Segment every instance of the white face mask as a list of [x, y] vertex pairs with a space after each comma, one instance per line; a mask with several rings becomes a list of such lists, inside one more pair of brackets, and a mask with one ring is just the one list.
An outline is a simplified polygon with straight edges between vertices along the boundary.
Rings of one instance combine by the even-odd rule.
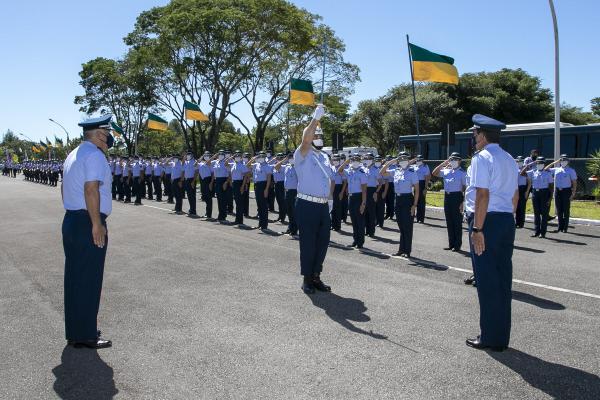
[[218, 160], [223, 160], [224, 159], [224, 155], [219, 155], [218, 158]]
[[269, 158], [272, 156], [272, 153], [268, 152], [267, 154], [266, 152], [266, 157]]
[[544, 165], [542, 164], [537, 164], [536, 166], [538, 171], [540, 171], [544, 169]]
[[375, 166], [377, 167], [381, 167], [381, 162], [375, 162]]
[[204, 160], [206, 161], [210, 160], [210, 156], [204, 156]]
[[187, 155], [186, 158], [187, 160], [191, 160], [192, 156], [191, 158], [191, 155]]
[[408, 161], [399, 161], [398, 165], [403, 169], [406, 169], [408, 166]]
[[250, 160], [249, 159], [245, 157], [242, 159], [244, 163], [246, 163]]
[[569, 162], [567, 161], [561, 161], [560, 163], [561, 167], [565, 167], [567, 166]]
[[358, 161], [354, 161], [352, 163], [351, 162], [352, 168], [357, 169], [360, 167], [360, 162]]
[[240, 162], [241, 161], [241, 157], [235, 157], [235, 161], [238, 162]]
[[416, 164], [418, 166], [422, 166], [423, 164], [423, 162], [421, 161], [417, 161]]
[[323, 140], [321, 139], [314, 139], [313, 141], [313, 145], [317, 147], [322, 147], [323, 145]]
[[453, 169], [454, 169], [458, 168], [459, 164], [459, 161], [451, 161], [450, 164]]
[[264, 159], [262, 158], [257, 158], [256, 160], [257, 164], [258, 162], [259, 164], [264, 162]]
[[339, 166], [340, 162], [338, 161], [333, 161], [333, 165], [335, 166]]
[[372, 160], [366, 159], [368, 160], [364, 160], [364, 164], [367, 166], [371, 166], [372, 162]]

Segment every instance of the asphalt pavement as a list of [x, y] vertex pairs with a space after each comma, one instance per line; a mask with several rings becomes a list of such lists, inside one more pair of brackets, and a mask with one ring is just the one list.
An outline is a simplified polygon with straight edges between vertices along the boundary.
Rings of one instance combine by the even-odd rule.
[[[475, 289], [461, 283], [471, 270], [468, 254], [443, 251], [448, 241], [442, 212], [429, 212], [425, 225], [415, 225], [412, 259], [393, 257], [399, 242], [397, 225], [389, 219], [374, 239], [367, 238], [363, 252], [347, 247], [352, 241], [351, 225], [344, 225], [342, 234], [333, 232], [322, 278], [333, 287], [333, 293], [307, 296], [300, 289], [298, 241], [280, 233], [287, 227], [273, 222], [271, 234], [171, 213], [172, 205], [145, 200], [143, 207], [114, 202], [108, 222], [109, 240], [99, 324], [104, 336], [114, 341], [112, 349], [96, 350], [65, 348], [62, 295], [64, 257], [60, 230], [63, 214], [59, 189], [0, 176], [0, 342], [0, 399], [9, 399], [385, 399], [600, 399], [600, 227], [573, 226], [568, 234], [548, 233], [548, 239], [530, 238], [531, 224], [518, 231], [514, 255], [513, 318], [510, 349], [501, 353], [479, 351], [465, 346], [464, 339], [478, 334], [478, 303]], [[198, 200], [198, 213], [204, 213], [204, 205]]]

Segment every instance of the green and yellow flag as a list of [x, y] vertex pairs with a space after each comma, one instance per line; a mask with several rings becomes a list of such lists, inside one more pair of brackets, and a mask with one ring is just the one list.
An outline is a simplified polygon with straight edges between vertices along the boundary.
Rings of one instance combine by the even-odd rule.
[[123, 129], [119, 125], [114, 122], [111, 122], [111, 126], [113, 130], [114, 135], [120, 138], [121, 137], [125, 134], [124, 133]]
[[148, 113], [147, 128], [150, 129], [162, 131], [166, 131], [168, 129], [168, 125], [167, 121], [156, 115], [152, 113]]
[[437, 54], [420, 47], [409, 43], [412, 62], [413, 72], [413, 79], [416, 81], [422, 81], [437, 82], [453, 84], [458, 84], [459, 79], [457, 70], [454, 65], [454, 59], [448, 56]]
[[52, 147], [52, 145], [48, 138], [46, 136], [46, 141], [47, 147]]
[[59, 138], [55, 136], [55, 146], [59, 148], [62, 148], [63, 147], [63, 143], [62, 139]]
[[40, 153], [40, 150], [37, 146], [33, 145], [32, 147], [32, 151], [36, 153]]
[[40, 140], [39, 145], [40, 143], [41, 148], [40, 146], [40, 151], [43, 147], [43, 149], [47, 149], [48, 147], [44, 142]]
[[209, 121], [208, 116], [203, 113], [198, 105], [188, 101], [184, 101], [184, 108], [185, 120], [205, 121], [203, 122]]
[[294, 104], [307, 105], [311, 106], [315, 104], [315, 99], [313, 87], [311, 81], [305, 80], [295, 79], [291, 79], [290, 90], [290, 104]]

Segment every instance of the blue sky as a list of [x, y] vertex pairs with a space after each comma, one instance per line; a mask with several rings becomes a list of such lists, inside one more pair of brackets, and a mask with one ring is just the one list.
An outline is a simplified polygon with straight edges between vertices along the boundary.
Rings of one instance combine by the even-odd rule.
[[[361, 100], [381, 96], [392, 86], [410, 80], [405, 34], [409, 34], [412, 42], [433, 51], [452, 56], [460, 73], [497, 70], [503, 67], [520, 68], [541, 77], [543, 86], [554, 89], [554, 55], [551, 17], [547, 0], [505, 0], [499, 1], [453, 0], [410, 1], [398, 0], [295, 0], [296, 4], [323, 17], [323, 22], [331, 26], [347, 45], [346, 59], [360, 66], [362, 79], [351, 99], [354, 107]], [[10, 129], [36, 139], [66, 135], [48, 120], [49, 116], [62, 123], [72, 135], [80, 133], [76, 124], [85, 117], [73, 103], [73, 97], [83, 92], [78, 84], [81, 63], [98, 56], [118, 58], [127, 52], [121, 38], [132, 29], [136, 16], [142, 11], [167, 2], [154, 0], [54, 1], [7, 1], [2, 5], [4, 18], [0, 28], [0, 134]], [[597, 30], [600, 0], [555, 0], [558, 17], [561, 45], [561, 100], [589, 110], [589, 100], [600, 95], [600, 79], [597, 72], [600, 61], [600, 47]]]

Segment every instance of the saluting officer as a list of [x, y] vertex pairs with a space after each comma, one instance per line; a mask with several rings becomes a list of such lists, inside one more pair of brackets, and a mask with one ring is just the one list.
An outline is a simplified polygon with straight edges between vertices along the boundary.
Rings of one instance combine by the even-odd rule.
[[252, 170], [252, 174], [254, 185], [255, 197], [257, 205], [259, 224], [259, 228], [264, 231], [268, 229], [268, 205], [269, 187], [272, 177], [272, 168], [266, 161], [266, 155], [264, 151], [261, 151], [254, 157], [249, 160], [246, 166]]
[[129, 157], [125, 156], [123, 159], [123, 174], [122, 181], [123, 185], [124, 197], [125, 198], [124, 203], [131, 203], [132, 189], [131, 190], [132, 182], [132, 169], [129, 161]]
[[[574, 169], [568, 166], [569, 160], [567, 154], [562, 154], [559, 159], [545, 167], [545, 170], [549, 170], [554, 177], [555, 199], [555, 204], [558, 220], [558, 228], [554, 233], [561, 232], [567, 233], [570, 213], [570, 206], [576, 192], [577, 186], [577, 175]], [[554, 167], [558, 164], [558, 167]]]
[[184, 185], [187, 196], [189, 207], [188, 216], [196, 216], [196, 181], [198, 174], [196, 162], [191, 151], [186, 152], [186, 159], [183, 167], [184, 171]]
[[[527, 177], [519, 173], [518, 181], [519, 197], [517, 207], [515, 214], [516, 228], [524, 228], [526, 210], [527, 196], [527, 190], [528, 186], [527, 181]], [[518, 156], [515, 161], [517, 165], [518, 171], [520, 172], [524, 165], [524, 161], [523, 156]]]
[[[355, 247], [359, 249], [363, 248], [365, 239], [366, 209], [368, 202], [368, 178], [364, 168], [359, 154], [354, 154], [349, 157], [347, 161], [339, 167], [338, 172], [346, 174], [347, 189], [349, 196], [349, 203], [348, 207], [353, 229], [353, 241], [350, 247]], [[349, 162], [350, 165], [347, 169], [346, 167]]]
[[296, 171], [294, 165], [293, 153], [288, 153], [288, 162], [284, 167], [284, 181], [286, 208], [289, 222], [287, 231], [285, 233], [295, 236], [297, 235], [298, 229], [295, 217], [295, 206], [297, 195], [298, 180]]
[[548, 171], [544, 170], [544, 165], [545, 161], [544, 157], [538, 157], [531, 163], [535, 165], [535, 169], [527, 170], [532, 167], [528, 163], [523, 167], [520, 174], [528, 177], [528, 189], [525, 197], [528, 198], [530, 190], [532, 193], [532, 200], [534, 212], [534, 220], [535, 232], [530, 237], [536, 237], [545, 238], [547, 230], [548, 214], [548, 210], [550, 206], [551, 188], [553, 183], [552, 174]]
[[173, 154], [171, 164], [171, 191], [175, 199], [175, 206], [174, 211], [178, 214], [182, 214], [183, 191], [184, 175], [183, 165], [182, 165], [179, 154]]
[[[279, 170], [273, 168], [273, 177], [274, 183], [275, 199], [277, 203], [278, 209], [278, 217], [276, 221], [283, 223], [285, 222], [286, 215], [285, 196], [284, 174], [284, 170], [280, 168]], [[284, 163], [287, 159], [283, 153], [277, 153], [276, 157], [274, 161], [273, 167], [283, 160]]]
[[342, 207], [341, 203], [343, 198], [343, 194], [342, 192], [344, 180], [344, 172], [340, 173], [338, 170], [341, 163], [339, 154], [334, 154], [332, 157], [332, 169], [333, 173], [332, 178], [334, 182], [333, 203], [333, 207], [331, 213], [331, 229], [339, 232], [341, 229]]
[[400, 236], [399, 251], [394, 255], [405, 257], [410, 257], [412, 249], [413, 228], [413, 224], [419, 197], [419, 181], [417, 173], [409, 168], [410, 162], [408, 153], [404, 152], [400, 152], [397, 160], [392, 160], [386, 163], [382, 169], [382, 175], [389, 174], [388, 170], [391, 165], [398, 165], [394, 171], [393, 182], [394, 182], [396, 198], [395, 202], [396, 212], [396, 219], [400, 232]]
[[[343, 186], [341, 191], [342, 197], [340, 201], [341, 205], [341, 220], [346, 224], [348, 224], [347, 220], [348, 216], [348, 209], [349, 201], [347, 187], [347, 178], [344, 173], [342, 176], [343, 182]], [[340, 153], [340, 164], [345, 163], [347, 158], [345, 153]]]
[[236, 150], [234, 154], [234, 159], [230, 169], [231, 173], [232, 187], [235, 205], [235, 224], [240, 225], [244, 224], [243, 218], [244, 212], [243, 195], [246, 189], [246, 181], [248, 177], [249, 168], [245, 164], [242, 159], [242, 150]]
[[[385, 206], [386, 208], [385, 215], [384, 219], [394, 219], [395, 209], [395, 194], [393, 180], [394, 172], [398, 165], [390, 165], [387, 170], [388, 174], [387, 176], [384, 176], [384, 178], [388, 184], [388, 192], [386, 196], [386, 202]], [[384, 164], [396, 158], [391, 155], [386, 155]]]
[[172, 175], [172, 156], [164, 156], [164, 163], [165, 173], [164, 180], [165, 194], [167, 197], [167, 204], [173, 204], [173, 194], [171, 177]]
[[205, 151], [201, 161], [198, 165], [198, 170], [200, 178], [201, 192], [202, 200], [205, 204], [205, 212], [204, 217], [207, 218], [212, 219], [213, 194], [214, 176], [212, 171], [211, 162], [211, 155], [209, 151]]
[[225, 221], [227, 216], [227, 194], [229, 173], [227, 161], [225, 157], [225, 150], [219, 150], [216, 156], [216, 159], [212, 161], [212, 168], [215, 178], [215, 188], [218, 205], [218, 212], [217, 221]]
[[417, 155], [413, 169], [418, 174], [419, 180], [419, 198], [417, 206], [416, 217], [416, 223], [424, 223], [426, 207], [426, 196], [430, 179], [431, 179], [431, 173], [428, 165], [424, 163], [424, 157], [421, 155]]
[[101, 339], [97, 326], [97, 318], [100, 301], [106, 252], [108, 242], [106, 220], [112, 211], [111, 188], [111, 171], [104, 154], [113, 144], [114, 140], [110, 133], [110, 123], [111, 115], [106, 115], [99, 118], [91, 119], [78, 124], [83, 128], [84, 141], [68, 155], [64, 167], [64, 175], [61, 191], [64, 207], [66, 211], [62, 226], [63, 245], [65, 254], [64, 296], [65, 332], [68, 344], [75, 347], [104, 348], [112, 346], [111, 340]]
[[134, 156], [133, 164], [131, 168], [133, 179], [133, 190], [136, 198], [134, 204], [136, 205], [140, 205], [142, 204], [141, 200], [142, 196], [143, 182], [143, 178], [144, 170], [140, 160], [139, 156]]
[[518, 177], [513, 158], [499, 146], [501, 130], [505, 128], [506, 124], [476, 113], [473, 117], [473, 131], [476, 148], [480, 152], [472, 156], [470, 186], [475, 188], [475, 210], [471, 236], [474, 255], [475, 276], [480, 307], [480, 336], [466, 340], [466, 345], [479, 349], [489, 348], [494, 351], [502, 351], [508, 347], [511, 327], [511, 310], [512, 258], [515, 234], [515, 222], [513, 213], [516, 208], [518, 197]]
[[[249, 218], [249, 199], [250, 197], [249, 192], [249, 187], [251, 179], [251, 170], [247, 174], [247, 179], [245, 180], [245, 184], [244, 191], [242, 195], [243, 209], [243, 216]], [[250, 159], [250, 155], [248, 152], [244, 152], [242, 158], [243, 164], [247, 164]]]
[[319, 121], [324, 114], [324, 106], [320, 103], [316, 108], [310, 123], [303, 131], [302, 143], [296, 150], [294, 154], [294, 164], [298, 178], [298, 191], [296, 203], [296, 219], [299, 229], [300, 255], [301, 273], [304, 278], [302, 289], [306, 294], [312, 294], [316, 290], [329, 292], [331, 288], [323, 283], [320, 277], [329, 244], [331, 223], [330, 212], [333, 205], [332, 195], [335, 183], [331, 180], [332, 172], [327, 154], [321, 151], [323, 144], [323, 132], [317, 129]]
[[[472, 270], [475, 271], [474, 256], [474, 252], [473, 250], [471, 236], [473, 224], [475, 208], [476, 188], [470, 185], [472, 174], [472, 168], [470, 164], [467, 169], [465, 182], [466, 186], [464, 197], [464, 216], [468, 226], [468, 234], [470, 255]], [[464, 280], [464, 284], [476, 286], [475, 277], [474, 273], [469, 277]]]
[[146, 187], [146, 198], [150, 200], [154, 200], [153, 191], [153, 185], [154, 181], [153, 172], [153, 162], [156, 157], [152, 157], [145, 160], [144, 167], [145, 168], [144, 172], [144, 176]]
[[375, 194], [375, 206], [376, 222], [378, 227], [383, 228], [385, 212], [385, 206], [388, 193], [389, 184], [387, 178], [385, 178], [380, 174], [380, 170], [382, 166], [382, 157], [377, 155], [374, 159], [374, 167], [377, 168], [378, 174], [378, 185]]
[[460, 168], [461, 158], [458, 152], [453, 152], [449, 159], [437, 166], [432, 173], [432, 175], [443, 179], [444, 189], [444, 210], [447, 228], [448, 238], [448, 246], [444, 250], [460, 251], [462, 244], [462, 214], [461, 210], [463, 202], [463, 195], [466, 185], [466, 173]]

